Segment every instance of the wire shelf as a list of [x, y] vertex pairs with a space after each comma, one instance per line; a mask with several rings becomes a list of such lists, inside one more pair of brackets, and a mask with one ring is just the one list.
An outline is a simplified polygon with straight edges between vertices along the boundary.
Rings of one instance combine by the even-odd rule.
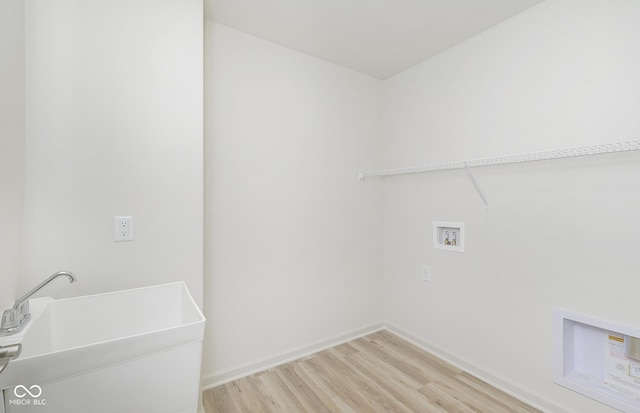
[[424, 165], [410, 167], [361, 172], [359, 176], [361, 180], [370, 177], [380, 177], [422, 173], [448, 170], [501, 165], [555, 159], [575, 157], [619, 152], [640, 150], [640, 140], [578, 147], [547, 151], [543, 151], [500, 157], [496, 157], [454, 162]]

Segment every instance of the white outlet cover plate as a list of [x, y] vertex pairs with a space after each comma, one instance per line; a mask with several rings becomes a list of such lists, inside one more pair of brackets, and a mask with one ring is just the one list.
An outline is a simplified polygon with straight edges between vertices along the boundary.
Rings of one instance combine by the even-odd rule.
[[118, 242], [123, 241], [133, 241], [133, 216], [114, 216], [114, 241]]
[[426, 282], [430, 282], [431, 280], [431, 270], [429, 265], [423, 265], [425, 264], [421, 265], [421, 277], [422, 281]]

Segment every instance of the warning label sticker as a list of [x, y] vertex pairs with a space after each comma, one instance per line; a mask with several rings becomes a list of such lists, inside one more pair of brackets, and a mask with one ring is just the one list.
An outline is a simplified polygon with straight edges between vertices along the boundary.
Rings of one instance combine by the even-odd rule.
[[625, 349], [625, 340], [624, 336], [612, 335], [608, 335], [605, 348], [605, 369], [604, 386], [610, 389], [634, 399], [640, 400], [640, 362], [626, 356]]

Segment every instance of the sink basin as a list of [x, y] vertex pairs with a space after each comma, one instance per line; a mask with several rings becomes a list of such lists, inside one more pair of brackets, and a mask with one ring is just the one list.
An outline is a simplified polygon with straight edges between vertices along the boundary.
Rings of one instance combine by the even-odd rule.
[[[58, 389], [57, 384], [73, 378], [122, 365], [129, 362], [183, 347], [193, 343], [198, 353], [192, 364], [198, 369], [195, 373], [185, 372], [190, 378], [189, 382], [195, 382], [192, 390], [196, 405], [199, 388], [199, 366], [205, 319], [184, 284], [180, 282], [149, 287], [66, 299], [54, 300], [49, 298], [32, 300], [32, 319], [19, 340], [22, 344], [22, 352], [18, 358], [12, 361], [0, 375], [0, 390], [5, 390], [5, 406], [9, 404], [12, 394], [8, 389], [21, 385], [39, 385], [45, 391], [49, 384], [51, 389]], [[182, 360], [174, 360], [176, 365], [173, 371], [178, 371]], [[53, 395], [49, 389], [47, 397], [50, 408]], [[0, 339], [0, 345], [7, 344], [11, 337]], [[123, 381], [131, 373], [121, 373]], [[169, 411], [191, 411], [177, 408]], [[155, 370], [154, 364], [144, 367]], [[90, 408], [95, 412], [96, 406], [91, 403]], [[162, 385], [154, 378], [155, 386]], [[174, 392], [174, 387], [163, 391]], [[167, 360], [157, 360], [163, 364]], [[123, 388], [131, 388], [132, 384]]]

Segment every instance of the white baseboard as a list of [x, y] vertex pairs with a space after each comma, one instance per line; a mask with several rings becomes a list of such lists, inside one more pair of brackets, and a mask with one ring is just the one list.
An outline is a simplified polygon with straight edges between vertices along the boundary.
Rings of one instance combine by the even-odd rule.
[[246, 376], [284, 364], [352, 340], [372, 333], [384, 329], [384, 323], [379, 322], [360, 329], [354, 330], [292, 350], [288, 351], [254, 362], [208, 375], [202, 379], [202, 390], [206, 390]]
[[459, 357], [415, 335], [392, 324], [385, 323], [385, 329], [398, 336], [414, 344], [424, 350], [468, 373], [504, 392], [544, 412], [551, 413], [576, 413], [545, 398], [530, 392], [522, 387], [516, 385], [498, 374], [469, 361]]

